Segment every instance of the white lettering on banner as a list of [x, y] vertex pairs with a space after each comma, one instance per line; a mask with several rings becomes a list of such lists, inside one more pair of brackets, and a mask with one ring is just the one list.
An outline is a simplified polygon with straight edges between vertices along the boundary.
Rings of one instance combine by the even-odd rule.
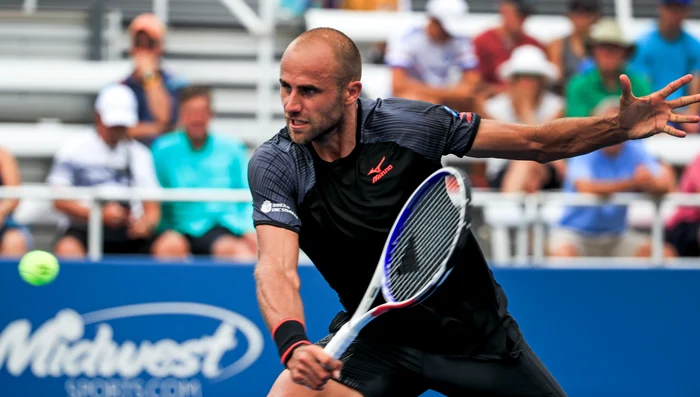
[[266, 199], [261, 206], [261, 211], [265, 213], [274, 212], [284, 212], [289, 214], [293, 216], [298, 220], [298, 217], [291, 209], [288, 205], [281, 203], [273, 203]]
[[67, 397], [203, 397], [201, 383], [196, 379], [184, 379], [168, 378], [162, 379], [156, 378], [152, 378], [145, 382], [140, 378], [128, 379], [80, 378], [72, 378], [65, 381], [65, 389]]
[[[34, 376], [103, 377], [120, 376], [126, 378], [136, 377], [144, 371], [154, 378], [176, 377], [187, 378], [200, 374], [207, 378], [219, 381], [235, 375], [252, 365], [262, 353], [264, 341], [260, 329], [247, 318], [222, 308], [203, 304], [183, 302], [160, 302], [111, 308], [81, 315], [70, 309], [61, 310], [54, 318], [44, 323], [31, 334], [32, 325], [28, 319], [21, 319], [11, 322], [0, 334], [0, 369], [5, 365], [9, 374], [20, 377], [29, 366]], [[113, 327], [105, 322], [115, 319], [166, 314], [171, 315], [186, 315], [212, 318], [222, 321], [213, 335], [191, 339], [179, 343], [171, 339], [136, 342], [127, 340], [119, 345], [113, 339]], [[247, 341], [247, 349], [242, 356], [228, 366], [221, 367], [223, 355], [239, 346], [238, 335], [242, 335]], [[92, 340], [84, 339], [85, 325], [97, 323], [97, 332]]]

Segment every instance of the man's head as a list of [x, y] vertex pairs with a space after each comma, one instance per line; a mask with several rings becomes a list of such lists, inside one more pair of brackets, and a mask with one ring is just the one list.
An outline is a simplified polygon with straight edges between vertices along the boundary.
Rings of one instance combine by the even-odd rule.
[[114, 84], [103, 88], [98, 95], [95, 104], [95, 126], [98, 133], [105, 141], [109, 146], [115, 146], [118, 142], [126, 137], [127, 129], [134, 126], [138, 123], [138, 107], [137, 100], [132, 90], [124, 85], [118, 84]]
[[680, 29], [684, 21], [690, 13], [692, 2], [691, 0], [661, 0], [658, 10], [659, 16], [659, 24], [671, 29]]
[[464, 29], [460, 26], [463, 22], [463, 17], [468, 13], [468, 4], [463, 0], [429, 0], [426, 6], [426, 14], [428, 18], [427, 33], [431, 40], [438, 43], [443, 43], [449, 40], [453, 37], [462, 35], [459, 33]]
[[519, 35], [523, 33], [523, 26], [527, 17], [534, 13], [534, 6], [532, 0], [501, 0], [499, 6], [499, 12], [501, 16], [503, 26], [508, 33], [512, 35]]
[[624, 67], [627, 61], [634, 51], [634, 45], [624, 35], [616, 20], [612, 18], [603, 18], [593, 26], [588, 47], [591, 52], [599, 71], [604, 74], [610, 74], [619, 73]]
[[568, 15], [573, 26], [573, 30], [577, 32], [584, 32], [589, 34], [591, 28], [600, 18], [602, 11], [600, 0], [570, 0]]
[[361, 91], [362, 60], [358, 49], [352, 40], [339, 31], [328, 28], [318, 28], [307, 31], [296, 38], [287, 48], [282, 57], [280, 65], [280, 92], [288, 129], [293, 142], [304, 144], [324, 137], [329, 133], [336, 131], [342, 124], [344, 118], [354, 115], [356, 103]]
[[516, 48], [512, 53], [509, 59], [499, 66], [498, 71], [499, 75], [503, 81], [508, 81], [510, 86], [518, 93], [526, 92], [541, 93], [548, 85], [553, 83], [559, 79], [559, 73], [557, 67], [548, 60], [544, 51], [539, 47], [532, 45], [524, 45]]
[[179, 102], [179, 113], [180, 121], [188, 137], [194, 146], [201, 146], [206, 139], [208, 131], [208, 126], [212, 116], [212, 99], [211, 90], [205, 86], [194, 85], [183, 88], [180, 92], [178, 98]]
[[148, 52], [161, 57], [164, 50], [164, 41], [166, 34], [166, 27], [156, 16], [150, 13], [144, 13], [139, 15], [133, 20], [129, 26], [129, 35], [131, 42], [130, 52], [133, 54], [139, 52]]

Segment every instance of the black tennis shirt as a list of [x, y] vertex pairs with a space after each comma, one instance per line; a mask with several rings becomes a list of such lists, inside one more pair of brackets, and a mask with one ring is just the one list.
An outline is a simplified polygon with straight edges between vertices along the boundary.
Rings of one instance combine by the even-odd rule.
[[[249, 164], [249, 183], [253, 199], [255, 225], [273, 225], [291, 230], [299, 234], [300, 247], [313, 262], [324, 278], [337, 293], [344, 308], [352, 315], [364, 295], [376, 267], [390, 229], [405, 201], [426, 177], [441, 167], [441, 157], [450, 153], [462, 157], [471, 149], [481, 118], [475, 113], [458, 113], [444, 106], [393, 98], [373, 100], [359, 99], [357, 145], [348, 156], [330, 163], [319, 158], [312, 146], [293, 143], [286, 128], [257, 148]], [[495, 281], [475, 239], [471, 233], [461, 250], [459, 264], [441, 287], [423, 304], [413, 308], [388, 312], [369, 324], [360, 335], [434, 352], [501, 356], [507, 353], [507, 339], [518, 341], [517, 327], [508, 314], [505, 294]]]

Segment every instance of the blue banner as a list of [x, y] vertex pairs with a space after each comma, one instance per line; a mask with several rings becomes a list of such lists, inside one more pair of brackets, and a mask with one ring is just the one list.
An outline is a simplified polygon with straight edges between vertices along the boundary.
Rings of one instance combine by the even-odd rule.
[[[114, 259], [101, 262], [63, 262], [57, 281], [44, 287], [32, 287], [19, 279], [16, 262], [0, 262], [0, 397], [163, 397], [264, 397], [281, 369], [275, 349], [258, 310], [252, 266], [222, 264], [208, 261], [185, 264]], [[532, 346], [571, 397], [643, 396], [700, 397], [700, 384], [694, 380], [700, 367], [695, 358], [695, 339], [700, 329], [700, 270], [582, 270], [495, 269], [494, 274], [509, 296], [511, 310]], [[336, 297], [313, 267], [301, 266], [300, 274], [309, 334], [315, 340], [325, 336], [329, 320], [340, 308]]]

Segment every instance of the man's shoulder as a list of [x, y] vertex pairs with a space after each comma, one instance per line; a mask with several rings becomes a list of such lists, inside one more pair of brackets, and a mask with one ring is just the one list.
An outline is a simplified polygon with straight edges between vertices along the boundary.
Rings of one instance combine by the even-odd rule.
[[215, 132], [210, 132], [209, 135], [210, 138], [217, 149], [223, 149], [229, 151], [235, 151], [239, 150], [246, 149], [246, 145], [244, 141], [237, 137], [232, 135]]
[[498, 38], [498, 35], [497, 28], [490, 28], [492, 29], [488, 29], [474, 37], [474, 41], [473, 39], [475, 45], [481, 44], [485, 44], [493, 42], [494, 40]]
[[95, 153], [100, 139], [95, 131], [91, 131], [73, 137], [67, 140], [61, 145], [56, 153], [57, 156], [64, 158], [74, 157], [79, 158], [85, 158], [85, 153]]
[[595, 68], [591, 68], [591, 69], [583, 71], [580, 73], [575, 75], [570, 78], [567, 86], [568, 90], [584, 88], [590, 83], [594, 76], [597, 72]]
[[261, 162], [278, 162], [283, 163], [293, 161], [303, 150], [301, 146], [293, 142], [285, 126], [278, 133], [268, 140], [264, 142], [255, 149], [251, 160], [251, 164]]
[[144, 144], [136, 140], [130, 139], [128, 145], [129, 148], [135, 156], [139, 156], [143, 158], [152, 158], [152, 153], [151, 149]]

